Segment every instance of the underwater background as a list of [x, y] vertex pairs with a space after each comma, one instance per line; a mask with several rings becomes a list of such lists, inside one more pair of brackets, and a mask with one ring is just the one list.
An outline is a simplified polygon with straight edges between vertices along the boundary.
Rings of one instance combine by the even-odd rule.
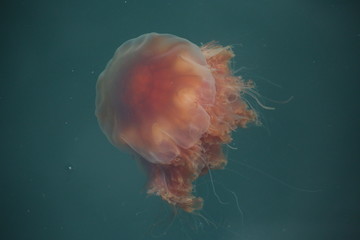
[[[11, 1], [3, 1], [0, 11], [1, 25], [0, 106], [1, 110], [0, 175], [0, 239], [58, 240], [65, 239], [115, 239], [244, 239], [248, 240], [325, 239], [360, 239], [360, 160], [359, 156], [360, 24], [359, 5], [357, 1], [263, 0], [155, 0], [55, 1], [51, 0]], [[127, 40], [149, 32], [170, 33], [187, 39], [198, 45], [214, 40], [223, 45], [233, 45], [236, 56], [233, 62], [233, 69], [246, 80], [254, 80], [262, 104], [276, 109], [266, 110], [250, 96], [244, 95], [260, 116], [262, 125], [239, 129], [233, 135], [234, 141], [224, 148], [229, 162], [225, 170], [217, 170], [197, 180], [196, 195], [204, 197], [204, 209], [197, 214], [175, 211], [158, 197], [146, 195], [146, 175], [129, 152], [118, 150], [111, 145], [99, 128], [94, 114], [96, 80], [118, 46]]]

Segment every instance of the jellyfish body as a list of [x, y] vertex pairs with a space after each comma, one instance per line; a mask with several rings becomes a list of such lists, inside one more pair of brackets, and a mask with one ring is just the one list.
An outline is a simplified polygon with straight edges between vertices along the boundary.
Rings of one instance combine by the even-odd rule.
[[158, 195], [171, 204], [179, 207], [189, 212], [202, 208], [203, 200], [193, 195], [193, 181], [211, 169], [223, 168], [227, 162], [222, 153], [221, 145], [231, 141], [231, 131], [238, 126], [245, 127], [247, 123], [256, 120], [256, 115], [241, 98], [241, 92], [253, 86], [232, 75], [228, 65], [230, 60], [234, 55], [230, 47], [225, 47], [212, 43], [199, 47], [187, 40], [170, 34], [149, 33], [128, 41], [119, 47], [103, 72], [99, 76], [97, 84], [96, 115], [101, 128], [111, 143], [117, 147], [127, 146], [140, 156], [140, 160], [146, 167], [149, 175], [148, 188], [148, 193]]

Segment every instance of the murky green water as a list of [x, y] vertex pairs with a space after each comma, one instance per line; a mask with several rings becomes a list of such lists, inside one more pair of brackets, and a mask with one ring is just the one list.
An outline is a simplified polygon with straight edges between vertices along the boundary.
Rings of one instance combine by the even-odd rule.
[[[218, 0], [170, 1], [40, 1], [6, 1], [1, 9], [2, 43], [0, 103], [1, 111], [1, 215], [0, 239], [87, 239], [245, 239], [249, 240], [266, 239], [358, 239], [360, 226], [359, 155], [359, 54], [360, 50], [359, 5], [348, 1], [265, 1]], [[146, 32], [170, 33], [186, 38], [199, 45], [215, 39], [224, 45], [232, 44], [237, 55], [233, 65], [244, 78], [255, 80], [262, 104], [277, 108], [272, 111], [262, 108], [249, 96], [245, 96], [260, 114], [263, 125], [236, 130], [231, 147], [224, 147], [229, 163], [226, 169], [212, 172], [212, 182], [208, 174], [197, 181], [197, 193], [205, 199], [204, 209], [197, 215], [175, 212], [158, 198], [146, 196], [145, 175], [131, 155], [116, 149], [109, 143], [99, 129], [94, 115], [95, 85], [98, 74], [102, 71], [116, 48], [123, 42]]]

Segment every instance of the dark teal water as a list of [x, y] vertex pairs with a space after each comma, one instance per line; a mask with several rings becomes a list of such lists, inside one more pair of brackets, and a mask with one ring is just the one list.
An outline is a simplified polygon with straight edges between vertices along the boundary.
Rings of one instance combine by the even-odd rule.
[[[0, 239], [68, 239], [245, 239], [249, 240], [326, 239], [360, 239], [359, 112], [360, 8], [356, 1], [317, 1], [273, 0], [245, 1], [239, 0], [155, 1], [44, 1], [3, 1], [1, 9], [1, 72], [0, 104], [1, 110]], [[145, 191], [145, 175], [130, 154], [115, 149], [106, 139], [99, 129], [94, 114], [95, 85], [98, 74], [102, 71], [115, 50], [122, 42], [148, 32], [171, 33], [188, 39], [198, 45], [215, 39], [224, 45], [233, 44], [236, 55], [234, 66], [244, 78], [254, 80], [262, 96], [279, 101], [294, 97], [289, 103], [276, 103], [263, 98], [262, 103], [277, 108], [272, 111], [265, 110], [248, 97], [261, 116], [263, 125], [235, 131], [232, 148], [224, 147], [230, 162], [225, 170], [213, 171], [212, 182], [208, 174], [198, 181], [197, 194], [205, 198], [205, 205], [201, 215], [191, 215], [180, 212], [176, 213], [157, 197], [147, 197]]]

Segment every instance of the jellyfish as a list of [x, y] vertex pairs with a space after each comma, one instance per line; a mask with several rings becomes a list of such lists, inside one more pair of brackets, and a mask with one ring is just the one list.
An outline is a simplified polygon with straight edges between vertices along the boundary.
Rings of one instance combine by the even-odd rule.
[[247, 104], [242, 94], [253, 86], [252, 81], [245, 81], [240, 77], [233, 75], [229, 64], [234, 55], [231, 46], [221, 46], [215, 42], [211, 42], [200, 47], [183, 38], [169, 34], [148, 33], [127, 41], [121, 45], [98, 78], [96, 88], [96, 108], [95, 113], [99, 124], [103, 132], [111, 143], [116, 147], [122, 149], [126, 148], [135, 153], [148, 174], [147, 193], [157, 195], [174, 207], [178, 207], [189, 213], [203, 208], [203, 199], [196, 195], [194, 183], [197, 178], [215, 169], [223, 169], [227, 162], [222, 150], [222, 145], [232, 142], [231, 133], [238, 127], [246, 127], [248, 123], [255, 122], [257, 118], [256, 114]]

